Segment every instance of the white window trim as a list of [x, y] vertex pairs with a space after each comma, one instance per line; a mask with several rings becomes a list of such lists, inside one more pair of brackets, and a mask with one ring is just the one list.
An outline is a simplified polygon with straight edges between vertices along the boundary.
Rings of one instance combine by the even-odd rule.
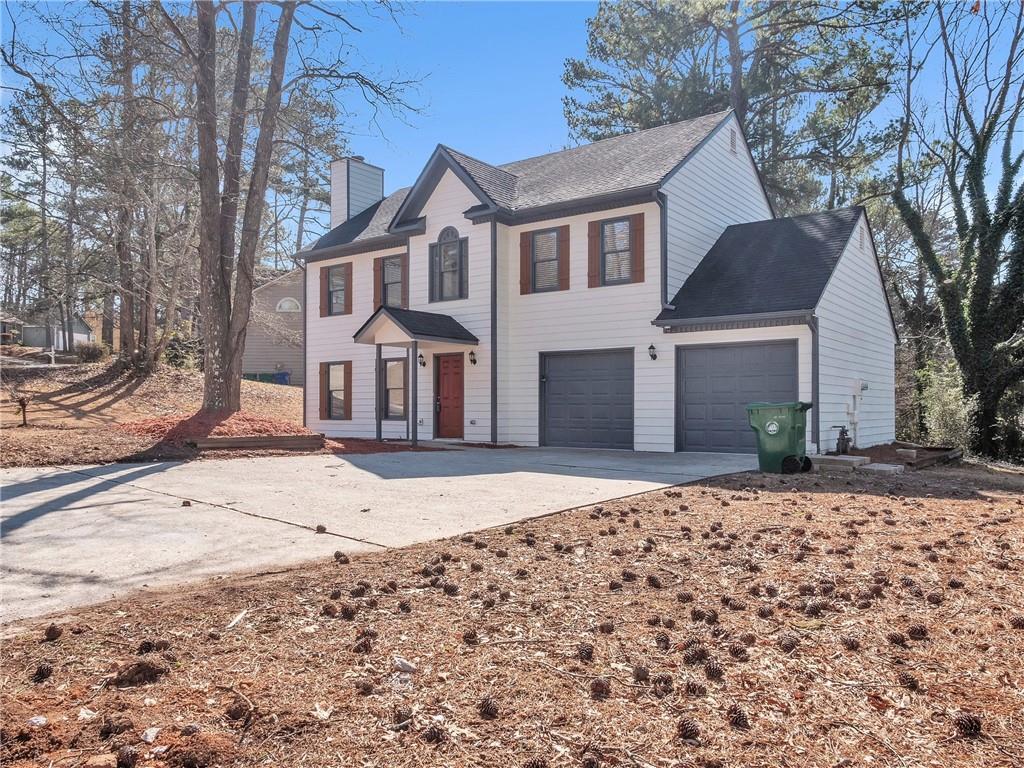
[[275, 311], [281, 313], [298, 313], [302, 311], [301, 305], [299, 301], [292, 297], [283, 297], [276, 305]]

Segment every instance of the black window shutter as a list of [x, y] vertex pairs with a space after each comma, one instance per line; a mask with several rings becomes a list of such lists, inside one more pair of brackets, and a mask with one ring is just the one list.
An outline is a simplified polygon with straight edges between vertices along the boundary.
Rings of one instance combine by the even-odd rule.
[[460, 242], [460, 298], [468, 298], [468, 238], [463, 238]]
[[438, 254], [438, 244], [431, 244], [429, 247], [429, 301], [433, 302], [437, 300], [437, 296], [436, 287], [439, 273]]

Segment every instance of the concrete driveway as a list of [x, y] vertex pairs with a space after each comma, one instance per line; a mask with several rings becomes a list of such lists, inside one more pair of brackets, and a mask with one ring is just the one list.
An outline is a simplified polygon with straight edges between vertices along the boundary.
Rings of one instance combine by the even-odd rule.
[[[568, 449], [466, 449], [449, 451], [339, 456], [308, 456], [93, 466], [7, 469], [0, 471], [0, 572], [2, 579], [0, 622], [34, 616], [96, 602], [134, 590], [246, 570], [265, 569], [330, 555], [336, 550], [354, 553], [407, 545], [703, 478], [756, 468], [756, 457], [730, 454], [660, 454]], [[317, 525], [327, 526], [327, 534], [315, 534]]]

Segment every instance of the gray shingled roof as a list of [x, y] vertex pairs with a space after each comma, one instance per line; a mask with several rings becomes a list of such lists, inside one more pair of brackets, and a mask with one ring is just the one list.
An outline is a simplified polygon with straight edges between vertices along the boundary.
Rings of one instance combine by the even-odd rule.
[[413, 338], [441, 339], [474, 344], [478, 343], [478, 339], [456, 320], [449, 315], [387, 306], [381, 306], [352, 337], [357, 340], [362, 335], [364, 330], [381, 314], [387, 315]]
[[510, 209], [518, 210], [623, 191], [635, 188], [656, 185], [694, 150], [730, 112], [726, 111], [606, 139], [582, 146], [501, 165], [500, 169], [518, 177], [515, 199]]
[[[728, 115], [726, 111], [606, 139], [589, 144], [497, 166], [482, 161], [448, 147], [441, 147], [499, 208], [513, 212], [657, 185], [703, 141]], [[314, 251], [386, 235], [388, 226], [411, 189], [405, 188], [390, 195], [381, 202], [324, 235], [310, 250]]]
[[411, 188], [405, 187], [392, 193], [376, 204], [324, 234], [309, 250], [316, 251], [340, 245], [363, 241], [388, 235], [388, 227], [394, 215]]
[[827, 283], [845, 248], [864, 208], [857, 207], [729, 226], [682, 286], [671, 303], [675, 309], [661, 311], [654, 324], [660, 324], [714, 317], [814, 310]]

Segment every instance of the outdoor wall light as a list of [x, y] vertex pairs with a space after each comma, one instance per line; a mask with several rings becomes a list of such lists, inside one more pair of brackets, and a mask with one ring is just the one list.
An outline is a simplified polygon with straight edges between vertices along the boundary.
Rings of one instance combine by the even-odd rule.
[[426, 367], [426, 361], [424, 356], [421, 352], [418, 356], [418, 363], [420, 367]]
[[648, 348], [648, 352], [651, 360], [657, 360], [657, 351], [654, 345], [652, 343]]
[[473, 366], [477, 364], [477, 359], [474, 351], [470, 351], [468, 354], [468, 358], [470, 362]]

